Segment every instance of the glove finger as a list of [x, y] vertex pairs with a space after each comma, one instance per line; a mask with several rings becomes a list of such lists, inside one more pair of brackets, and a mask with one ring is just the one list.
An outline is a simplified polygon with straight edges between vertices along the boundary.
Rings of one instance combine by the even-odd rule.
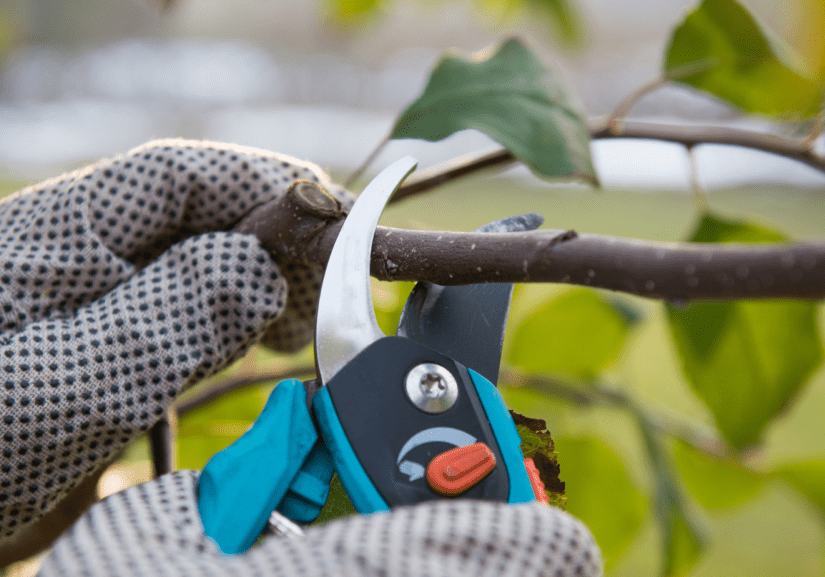
[[592, 577], [602, 574], [599, 549], [584, 524], [559, 509], [540, 504], [511, 505], [467, 500], [439, 501], [398, 509], [388, 514], [356, 516], [307, 530], [303, 539], [268, 536], [243, 555], [225, 557], [203, 533], [196, 505], [197, 471], [180, 471], [111, 496], [91, 509], [58, 543], [42, 567], [41, 577], [68, 575], [100, 576], [117, 574], [125, 576], [298, 575], [306, 577], [321, 577], [345, 575], [422, 577], [426, 575]]
[[87, 188], [92, 228], [117, 255], [127, 259], [151, 259], [179, 234], [190, 235], [229, 228], [253, 208], [281, 196], [295, 180], [312, 180], [331, 190], [337, 188], [323, 171], [313, 164], [264, 150], [212, 142], [177, 140], [162, 140], [148, 143], [120, 157], [101, 162], [76, 176], [71, 186]]
[[[2, 462], [4, 480], [0, 489], [0, 538], [10, 536], [48, 511], [58, 500], [109, 457], [151, 426], [182, 390], [207, 375], [212, 374], [243, 354], [285, 307], [286, 283], [255, 237], [231, 233], [212, 233], [192, 238], [172, 247], [159, 259], [94, 302], [77, 310], [72, 317], [47, 319], [30, 323], [17, 333], [4, 335], [0, 348], [0, 401], [4, 402]], [[7, 294], [0, 293], [0, 304], [10, 302]]]
[[[0, 331], [14, 331], [42, 318], [66, 315], [114, 288], [178, 241], [195, 234], [228, 228], [252, 209], [283, 194], [292, 182], [300, 178], [318, 182], [347, 207], [352, 205], [352, 195], [334, 183], [315, 165], [266, 151], [211, 142], [176, 140], [153, 141], [128, 153], [26, 189], [0, 204], [0, 288], [5, 288], [9, 298], [0, 311]], [[282, 350], [297, 350], [311, 340], [320, 268], [313, 270], [297, 264], [291, 286], [295, 297], [288, 300], [288, 312], [267, 339], [267, 345]]]
[[314, 339], [315, 323], [319, 293], [324, 273], [323, 266], [299, 264], [277, 255], [273, 256], [288, 284], [289, 290], [286, 309], [268, 329], [259, 344], [284, 352], [297, 352]]

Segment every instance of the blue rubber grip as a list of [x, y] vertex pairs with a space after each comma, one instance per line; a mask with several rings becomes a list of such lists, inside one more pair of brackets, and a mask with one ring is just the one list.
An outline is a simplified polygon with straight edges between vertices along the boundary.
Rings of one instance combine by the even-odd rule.
[[512, 504], [536, 501], [535, 495], [524, 462], [524, 456], [520, 448], [521, 440], [514, 423], [500, 394], [493, 385], [477, 372], [468, 369], [469, 374], [475, 386], [476, 390], [496, 439], [507, 471], [510, 485], [508, 502]]
[[322, 436], [333, 457], [335, 469], [348, 496], [359, 513], [366, 514], [382, 511], [389, 511], [389, 507], [376, 489], [357, 457], [344, 431], [336, 412], [328, 391], [325, 387], [316, 394], [313, 400], [313, 407]]
[[258, 419], [244, 435], [227, 448], [212, 457], [200, 475], [198, 487], [198, 508], [205, 534], [214, 540], [224, 554], [235, 554], [244, 552], [253, 544], [265, 526], [271, 513], [281, 501], [319, 439], [306, 404], [306, 393], [300, 381], [287, 379], [275, 387]]
[[277, 507], [278, 511], [294, 521], [300, 523], [310, 523], [316, 519], [327, 501], [330, 489], [331, 480], [334, 473], [334, 464], [330, 453], [322, 439], [319, 439], [300, 471], [298, 472], [283, 499]]

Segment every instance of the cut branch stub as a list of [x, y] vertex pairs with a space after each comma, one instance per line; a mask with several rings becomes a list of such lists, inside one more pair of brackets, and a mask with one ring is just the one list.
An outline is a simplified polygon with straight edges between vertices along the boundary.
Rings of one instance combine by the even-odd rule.
[[304, 245], [308, 243], [318, 234], [327, 229], [328, 225], [345, 217], [346, 212], [340, 202], [315, 182], [307, 181], [295, 181], [282, 196], [254, 209], [233, 228], [233, 232], [256, 235], [264, 248], [295, 260], [304, 261]]

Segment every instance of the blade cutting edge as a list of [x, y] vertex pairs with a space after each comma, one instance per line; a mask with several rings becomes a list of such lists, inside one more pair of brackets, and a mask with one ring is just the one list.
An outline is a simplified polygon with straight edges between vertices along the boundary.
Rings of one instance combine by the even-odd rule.
[[369, 345], [385, 335], [378, 326], [371, 296], [369, 274], [372, 245], [378, 221], [386, 203], [400, 184], [417, 167], [417, 161], [411, 157], [404, 157], [386, 168], [371, 181], [358, 198], [343, 225], [329, 258], [319, 296], [315, 344], [316, 364], [321, 381], [324, 385], [349, 362]]

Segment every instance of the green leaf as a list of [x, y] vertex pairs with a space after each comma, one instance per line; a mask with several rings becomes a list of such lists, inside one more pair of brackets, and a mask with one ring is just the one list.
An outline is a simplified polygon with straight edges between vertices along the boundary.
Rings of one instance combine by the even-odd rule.
[[317, 519], [312, 524], [321, 524], [343, 517], [358, 513], [347, 495], [336, 473], [332, 479], [329, 496]]
[[673, 458], [685, 485], [693, 497], [705, 508], [716, 510], [739, 506], [754, 497], [765, 485], [765, 476], [746, 468], [733, 460], [725, 460], [713, 458], [682, 442], [677, 442], [674, 447]]
[[572, 45], [580, 42], [582, 35], [582, 26], [580, 18], [575, 9], [575, 5], [568, 0], [526, 0], [534, 12], [550, 22], [561, 41], [567, 44]]
[[715, 95], [748, 112], [760, 114], [809, 117], [817, 114], [822, 104], [822, 89], [817, 83], [789, 67], [781, 58], [787, 49], [781, 48], [779, 39], [769, 34], [737, 0], [704, 0], [675, 30], [671, 38], [664, 66], [665, 75], [669, 78]]
[[[686, 377], [690, 385], [711, 411], [722, 434], [733, 444], [739, 447], [757, 443], [765, 426], [784, 409], [823, 360], [823, 348], [817, 327], [815, 304], [805, 301], [772, 300], [764, 301], [710, 302], [693, 303], [684, 307], [667, 306], [672, 336]], [[701, 242], [774, 241], [781, 238], [777, 233], [752, 225], [706, 215], [692, 240]]]
[[705, 546], [703, 538], [698, 537], [697, 531], [688, 520], [681, 508], [675, 507], [669, 511], [669, 522], [665, 529], [666, 537], [664, 545], [666, 551], [665, 576], [679, 576], [686, 575], [694, 566]]
[[391, 135], [392, 139], [415, 138], [437, 141], [463, 129], [475, 129], [485, 133], [509, 150], [539, 176], [546, 178], [577, 177], [595, 183], [597, 179], [591, 160], [588, 128], [555, 72], [547, 66], [518, 39], [508, 39], [494, 54], [490, 48], [465, 58], [454, 55], [444, 56], [432, 73], [422, 95], [408, 107], [396, 122]]
[[479, 12], [500, 21], [511, 19], [519, 15], [525, 15], [535, 21], [549, 24], [553, 32], [560, 42], [569, 46], [580, 45], [582, 38], [582, 21], [574, 3], [569, 0], [476, 0], [475, 4]]
[[379, 326], [385, 334], [392, 335], [396, 333], [402, 311], [410, 292], [415, 283], [411, 282], [382, 282], [371, 278], [371, 284], [376, 318]]
[[223, 396], [211, 403], [192, 411], [179, 420], [176, 446], [177, 450], [177, 466], [181, 469], [202, 469], [208, 460], [216, 453], [224, 449], [245, 433], [257, 418], [264, 406], [271, 387], [260, 386], [243, 389]]
[[627, 323], [623, 315], [589, 289], [576, 289], [565, 293], [551, 300], [533, 313], [514, 330], [507, 357], [508, 362], [529, 372], [546, 372], [588, 380], [593, 378], [616, 358], [623, 345], [627, 331]]
[[560, 468], [557, 461], [554, 442], [544, 420], [526, 417], [511, 410], [510, 414], [514, 421], [521, 440], [520, 448], [524, 457], [532, 459], [539, 473], [539, 477], [542, 482], [551, 505], [564, 509], [566, 504], [565, 489], [565, 483], [559, 479]]
[[633, 403], [627, 406], [636, 419], [653, 473], [655, 492], [655, 512], [662, 532], [664, 559], [664, 575], [669, 576], [681, 576], [689, 572], [705, 547], [705, 538], [699, 528], [694, 525], [685, 508], [682, 497], [678, 489], [668, 456], [658, 435], [645, 412]]
[[555, 440], [560, 456], [562, 476], [565, 482], [567, 498], [566, 510], [583, 521], [590, 529], [601, 549], [606, 568], [613, 566], [632, 542], [646, 515], [647, 504], [645, 498], [631, 482], [620, 458], [603, 442], [595, 438], [559, 438]]
[[696, 230], [691, 237], [690, 242], [701, 243], [751, 243], [780, 242], [788, 240], [787, 236], [778, 231], [769, 229], [746, 221], [728, 219], [715, 215], [707, 214], [702, 217]]
[[816, 506], [825, 521], [825, 460], [820, 459], [806, 461], [782, 466], [775, 469], [771, 474], [788, 482]]
[[384, 8], [386, 4], [386, 0], [325, 0], [329, 10], [335, 19], [344, 24], [353, 24], [373, 15]]
[[15, 28], [9, 15], [2, 9], [0, 9], [0, 57], [11, 48], [11, 47], [18, 38]]

